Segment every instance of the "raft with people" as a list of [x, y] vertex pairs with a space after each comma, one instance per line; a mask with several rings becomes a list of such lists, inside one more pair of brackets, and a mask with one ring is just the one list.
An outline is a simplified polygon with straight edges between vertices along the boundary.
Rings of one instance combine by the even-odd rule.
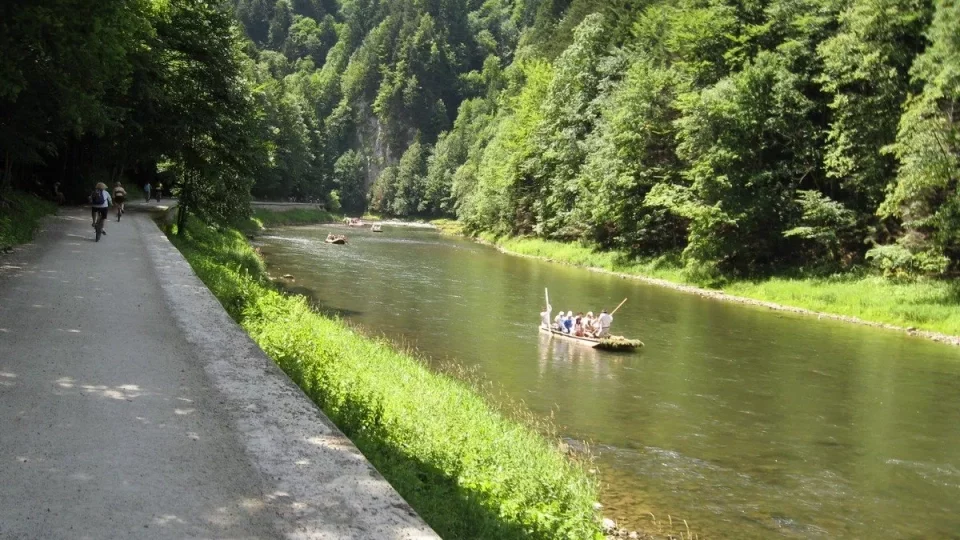
[[335, 235], [330, 233], [325, 240], [326, 243], [333, 244], [344, 245], [347, 241], [345, 235]]
[[572, 341], [594, 348], [599, 349], [617, 351], [632, 351], [644, 346], [643, 342], [639, 340], [624, 338], [626, 337], [612, 335], [602, 338], [598, 338], [568, 334], [553, 328], [548, 329], [540, 326], [540, 331], [555, 337]]
[[561, 312], [551, 321], [550, 316], [552, 309], [549, 302], [549, 293], [545, 290], [546, 302], [546, 308], [541, 314], [540, 332], [585, 345], [592, 348], [615, 351], [631, 351], [644, 346], [643, 341], [610, 334], [610, 327], [613, 321], [613, 315], [627, 301], [626, 297], [609, 315], [604, 308], [598, 316], [594, 317], [593, 312], [579, 313], [575, 316], [572, 311]]

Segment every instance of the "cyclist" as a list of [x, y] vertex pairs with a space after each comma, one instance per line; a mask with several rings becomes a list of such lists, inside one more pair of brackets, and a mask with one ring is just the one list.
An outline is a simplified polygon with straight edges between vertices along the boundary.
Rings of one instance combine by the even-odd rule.
[[116, 206], [117, 210], [117, 221], [119, 221], [121, 215], [125, 212], [124, 205], [126, 194], [126, 190], [122, 187], [121, 182], [117, 181], [113, 190], [113, 201]]
[[111, 200], [107, 187], [103, 182], [97, 183], [93, 192], [90, 197], [92, 211], [93, 227], [96, 227], [98, 219], [101, 220], [101, 232], [106, 236], [105, 226], [108, 210]]

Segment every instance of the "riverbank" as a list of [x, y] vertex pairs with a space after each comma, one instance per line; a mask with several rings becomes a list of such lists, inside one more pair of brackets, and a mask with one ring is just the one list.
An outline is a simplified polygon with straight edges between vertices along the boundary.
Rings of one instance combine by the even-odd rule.
[[259, 221], [261, 227], [306, 225], [338, 222], [343, 219], [343, 215], [337, 215], [320, 208], [306, 208], [278, 209], [263, 207], [254, 207], [253, 218]]
[[343, 323], [312, 312], [304, 298], [279, 294], [267, 279], [262, 261], [237, 230], [215, 231], [193, 219], [185, 237], [170, 236], [203, 281], [265, 352], [318, 404], [413, 507], [442, 537], [504, 539], [601, 538], [593, 503], [597, 500], [597, 480], [537, 432], [499, 413], [466, 384], [428, 369], [422, 362], [382, 341], [369, 339]]
[[640, 261], [616, 251], [599, 251], [587, 246], [531, 238], [499, 237], [481, 235], [477, 240], [494, 246], [502, 252], [582, 267], [593, 271], [604, 272], [718, 300], [734, 302], [888, 329], [956, 346], [960, 345], [960, 284], [941, 280], [921, 279], [905, 282], [892, 281], [878, 276], [834, 276], [823, 278], [770, 278], [752, 281], [731, 281], [718, 289], [705, 287], [687, 278], [678, 264], [663, 260]]
[[40, 225], [40, 220], [45, 216], [56, 213], [56, 205], [33, 195], [16, 191], [14, 191], [5, 195], [0, 204], [0, 252], [8, 250], [16, 245], [29, 242]]

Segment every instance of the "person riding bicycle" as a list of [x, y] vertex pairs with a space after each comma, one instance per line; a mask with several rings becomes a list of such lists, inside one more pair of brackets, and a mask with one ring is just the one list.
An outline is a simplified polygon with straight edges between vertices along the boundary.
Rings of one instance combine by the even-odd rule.
[[125, 189], [122, 187], [121, 182], [117, 181], [113, 190], [113, 203], [117, 206], [118, 216], [118, 221], [120, 216], [125, 212], [124, 204], [126, 196], [127, 195]]
[[111, 201], [111, 198], [108, 192], [107, 187], [103, 182], [98, 182], [90, 198], [93, 222], [91, 226], [96, 227], [99, 218], [101, 221], [101, 230], [104, 235], [106, 234], [105, 227], [108, 209]]

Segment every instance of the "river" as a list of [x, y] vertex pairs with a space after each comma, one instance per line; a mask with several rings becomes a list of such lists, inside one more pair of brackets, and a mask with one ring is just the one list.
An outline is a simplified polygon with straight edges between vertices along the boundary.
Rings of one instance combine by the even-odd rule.
[[[599, 273], [500, 253], [489, 247], [430, 231], [385, 225], [383, 234], [337, 226], [278, 228], [259, 240], [272, 274], [293, 274], [298, 288], [309, 293], [327, 310], [418, 351], [432, 362], [454, 362], [474, 371], [537, 415], [552, 416], [562, 437], [591, 442], [603, 483], [604, 514], [641, 527], [652, 512], [661, 521], [685, 519], [700, 538], [958, 538], [960, 534], [960, 349], [889, 331], [717, 301]], [[540, 336], [536, 330], [545, 287], [556, 310], [608, 310], [629, 298], [615, 318], [613, 332], [644, 340], [646, 347], [634, 354], [600, 352]], [[346, 232], [351, 242], [344, 247], [324, 244], [327, 231]]]

